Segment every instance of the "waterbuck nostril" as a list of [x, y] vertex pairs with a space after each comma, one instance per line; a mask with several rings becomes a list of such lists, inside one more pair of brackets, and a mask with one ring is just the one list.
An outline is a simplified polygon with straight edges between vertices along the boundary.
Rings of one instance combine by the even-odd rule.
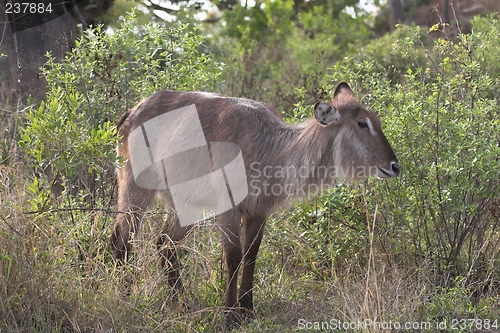
[[398, 163], [396, 162], [392, 162], [391, 164], [391, 168], [395, 175], [397, 176], [400, 172], [400, 167]]

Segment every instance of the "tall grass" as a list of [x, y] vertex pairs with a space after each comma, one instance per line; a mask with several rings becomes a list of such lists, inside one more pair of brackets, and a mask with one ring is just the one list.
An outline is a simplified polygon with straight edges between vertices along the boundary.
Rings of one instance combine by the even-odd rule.
[[[2, 201], [0, 231], [0, 329], [4, 332], [219, 332], [224, 329], [223, 295], [226, 289], [222, 253], [212, 222], [195, 228], [179, 246], [182, 274], [187, 290], [175, 299], [158, 266], [158, 258], [154, 244], [159, 228], [159, 222], [153, 211], [145, 219], [145, 230], [134, 243], [133, 259], [119, 268], [111, 259], [108, 237], [113, 214], [97, 211], [46, 212], [37, 214], [25, 214], [26, 200], [22, 178], [17, 169], [3, 167], [1, 183], [11, 182], [9, 203]], [[361, 208], [366, 214], [364, 249], [357, 258], [345, 258], [329, 267], [322, 263], [324, 249], [311, 248], [298, 231], [294, 211], [278, 215], [268, 224], [257, 266], [255, 292], [257, 319], [236, 331], [245, 332], [269, 332], [300, 331], [300, 324], [326, 322], [330, 324], [379, 322], [420, 323], [455, 318], [497, 318], [499, 297], [494, 293], [478, 297], [458, 281], [454, 289], [436, 289], [432, 276], [433, 265], [414, 268], [396, 264], [376, 234], [380, 216], [376, 208], [373, 212], [367, 205]], [[374, 332], [377, 326], [366, 326], [359, 330]]]

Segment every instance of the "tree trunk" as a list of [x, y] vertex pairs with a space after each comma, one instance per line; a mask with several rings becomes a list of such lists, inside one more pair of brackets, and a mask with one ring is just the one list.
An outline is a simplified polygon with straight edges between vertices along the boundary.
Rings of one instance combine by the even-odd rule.
[[451, 0], [442, 0], [442, 15], [443, 23], [448, 23], [450, 22], [449, 17], [449, 1]]
[[[91, 23], [97, 17], [105, 13], [112, 4], [112, 0], [99, 0], [93, 4], [87, 4], [82, 1], [78, 3], [85, 8], [81, 13], [76, 6], [78, 1], [72, 0], [69, 4], [62, 7], [57, 7], [61, 16], [54, 18], [44, 14], [37, 16], [38, 21], [28, 26], [20, 26], [14, 35], [7, 15], [4, 1], [0, 0], [0, 52], [7, 56], [0, 60], [0, 103], [4, 100], [16, 101], [21, 96], [25, 97], [30, 95], [37, 100], [44, 99], [46, 86], [44, 80], [39, 78], [40, 68], [46, 61], [46, 53], [50, 52], [56, 60], [61, 60], [67, 52], [71, 50], [77, 37], [77, 24], [84, 20], [83, 24]], [[36, 3], [49, 3], [46, 1], [40, 0]], [[67, 10], [73, 8], [72, 13]]]
[[401, 0], [390, 0], [390, 30], [393, 31], [396, 25], [397, 24], [403, 22], [404, 18], [402, 9]]
[[[0, 63], [2, 89], [6, 95], [5, 98], [12, 98], [16, 99], [21, 96], [31, 95], [38, 100], [44, 97], [45, 93], [45, 82], [39, 78], [40, 68], [46, 60], [45, 53], [50, 52], [52, 56], [58, 60], [62, 59], [63, 55], [70, 50], [76, 37], [76, 24], [71, 15], [68, 13], [60, 17], [36, 27], [16, 32], [15, 37], [11, 28], [8, 24], [4, 26], [5, 32], [4, 37], [0, 46], [0, 50], [7, 55]], [[17, 41], [17, 54], [16, 51], [16, 39]]]

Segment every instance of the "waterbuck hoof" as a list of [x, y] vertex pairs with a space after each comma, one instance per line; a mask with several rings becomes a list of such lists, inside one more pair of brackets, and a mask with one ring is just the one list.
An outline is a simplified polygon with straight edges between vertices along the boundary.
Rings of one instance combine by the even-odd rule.
[[226, 329], [230, 330], [241, 327], [243, 325], [255, 319], [255, 315], [254, 311], [244, 308], [235, 308], [228, 310], [226, 317]]
[[233, 310], [230, 310], [228, 314], [226, 316], [226, 331], [231, 331], [240, 327], [241, 327], [241, 316]]
[[242, 308], [241, 310], [241, 314], [243, 318], [244, 321], [248, 322], [256, 319], [255, 312], [252, 310], [246, 308]]

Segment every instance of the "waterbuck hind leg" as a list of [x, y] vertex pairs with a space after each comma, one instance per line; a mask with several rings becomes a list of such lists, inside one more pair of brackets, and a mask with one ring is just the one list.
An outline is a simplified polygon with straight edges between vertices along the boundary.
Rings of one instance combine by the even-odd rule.
[[119, 262], [125, 261], [127, 256], [131, 250], [131, 246], [129, 242], [130, 234], [130, 222], [127, 218], [126, 213], [119, 213], [117, 220], [114, 225], [110, 240], [112, 248], [113, 257]]
[[254, 318], [253, 307], [253, 284], [255, 264], [257, 257], [263, 234], [266, 217], [255, 217], [251, 218], [243, 218], [244, 225], [243, 246], [243, 271], [241, 284], [239, 292], [239, 305], [247, 310], [245, 316], [249, 318]]
[[238, 272], [242, 257], [242, 251], [240, 241], [240, 230], [241, 214], [238, 210], [233, 209], [218, 216], [217, 224], [221, 235], [221, 239], [225, 261], [227, 269], [227, 279], [225, 305], [228, 311], [226, 318], [226, 324], [231, 327], [239, 323], [241, 320], [240, 316], [234, 308], [237, 306], [237, 288]]
[[167, 277], [169, 285], [177, 292], [183, 292], [183, 285], [180, 277], [178, 257], [176, 246], [184, 237], [189, 230], [191, 229], [192, 225], [182, 227], [174, 211], [170, 209], [170, 211], [165, 219], [162, 229], [157, 241], [157, 247], [160, 257], [160, 265]]
[[[140, 231], [142, 214], [151, 203], [154, 198], [155, 191], [141, 188], [136, 185], [132, 175], [131, 170], [127, 175], [126, 170], [121, 170], [122, 177], [119, 177], [118, 188], [118, 215], [113, 228], [110, 239], [114, 258], [120, 262], [126, 260], [130, 255], [131, 250], [130, 237], [132, 233], [136, 238]], [[122, 173], [126, 173], [124, 177]]]

